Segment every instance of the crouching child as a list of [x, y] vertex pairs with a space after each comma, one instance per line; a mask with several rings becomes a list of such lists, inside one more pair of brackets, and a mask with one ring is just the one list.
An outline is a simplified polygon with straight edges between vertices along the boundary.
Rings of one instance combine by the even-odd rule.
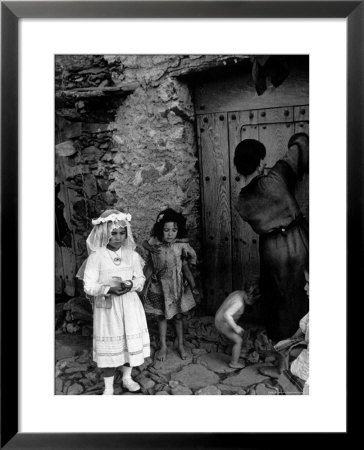
[[237, 290], [228, 295], [216, 313], [215, 318], [215, 325], [219, 332], [225, 336], [233, 342], [232, 355], [229, 367], [237, 369], [245, 367], [239, 361], [243, 340], [244, 329], [236, 323], [244, 313], [247, 305], [251, 305], [256, 302], [257, 296], [253, 286], [246, 290]]

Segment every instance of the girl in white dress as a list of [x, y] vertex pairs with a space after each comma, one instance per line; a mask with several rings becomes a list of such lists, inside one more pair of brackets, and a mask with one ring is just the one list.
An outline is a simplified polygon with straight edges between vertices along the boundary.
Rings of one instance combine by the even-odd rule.
[[142, 365], [145, 358], [150, 357], [150, 341], [144, 309], [137, 293], [143, 289], [145, 278], [143, 274], [143, 260], [135, 250], [136, 245], [133, 238], [130, 225], [131, 216], [116, 210], [106, 210], [97, 220], [92, 220], [93, 228], [86, 242], [89, 256], [76, 276], [83, 279], [85, 293], [92, 299], [93, 307], [93, 358], [98, 367], [102, 369], [105, 385], [104, 395], [113, 395], [114, 391], [113, 387], [115, 368], [121, 366], [123, 375], [122, 382], [123, 387], [132, 392], [139, 391], [140, 385], [131, 379], [132, 367]]

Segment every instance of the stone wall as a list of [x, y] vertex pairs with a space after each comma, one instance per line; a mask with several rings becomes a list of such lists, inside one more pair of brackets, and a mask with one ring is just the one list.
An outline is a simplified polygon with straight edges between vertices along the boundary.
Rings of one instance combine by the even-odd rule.
[[139, 85], [133, 93], [127, 97], [118, 110], [114, 123], [115, 131], [113, 141], [118, 150], [116, 155], [120, 164], [120, 169], [115, 171], [109, 189], [115, 191], [118, 207], [130, 211], [133, 216], [133, 230], [139, 240], [147, 237], [159, 211], [167, 207], [172, 207], [182, 212], [187, 218], [187, 223], [191, 238], [196, 246], [199, 242], [199, 201], [200, 195], [197, 163], [198, 159], [194, 133], [194, 110], [188, 86], [171, 77], [166, 73], [169, 67], [178, 65], [179, 57], [155, 56], [128, 56], [119, 58], [124, 69], [122, 74], [126, 81], [138, 81]]
[[[196, 144], [194, 110], [190, 85], [181, 77], [231, 63], [231, 57], [208, 55], [202, 56], [156, 55], [120, 56], [56, 56], [56, 145], [57, 225], [56, 234], [58, 247], [72, 247], [72, 252], [75, 256], [75, 267], [68, 277], [68, 283], [56, 282], [58, 295], [64, 291], [73, 296], [71, 279], [86, 255], [85, 240], [91, 228], [91, 218], [97, 217], [105, 208], [115, 208], [131, 213], [133, 232], [138, 243], [147, 238], [158, 212], [167, 207], [171, 207], [185, 214], [191, 243], [201, 258], [200, 199], [198, 153]], [[65, 266], [55, 274], [61, 279], [71, 263], [60, 259], [58, 264]]]

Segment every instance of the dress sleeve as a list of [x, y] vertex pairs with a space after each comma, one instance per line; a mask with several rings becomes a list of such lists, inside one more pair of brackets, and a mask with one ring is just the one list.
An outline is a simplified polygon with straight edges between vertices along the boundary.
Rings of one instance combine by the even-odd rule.
[[301, 319], [299, 324], [300, 328], [305, 335], [305, 338], [306, 342], [309, 342], [309, 313], [308, 313]]
[[141, 292], [144, 286], [145, 281], [145, 277], [143, 271], [144, 262], [142, 258], [138, 253], [134, 252], [133, 253], [132, 259], [133, 269], [133, 274], [132, 279], [133, 285], [131, 291], [134, 291]]
[[188, 262], [194, 265], [196, 264], [197, 258], [195, 250], [188, 244], [186, 243], [182, 245], [182, 258]]
[[108, 291], [111, 286], [99, 283], [100, 267], [101, 262], [99, 257], [95, 252], [88, 257], [84, 273], [84, 289], [85, 293], [91, 296], [105, 295]]
[[304, 173], [307, 173], [309, 169], [309, 142], [308, 135], [304, 133], [297, 133], [291, 137], [288, 143], [288, 150], [286, 154], [281, 160], [285, 162], [290, 166], [298, 180], [302, 179]]

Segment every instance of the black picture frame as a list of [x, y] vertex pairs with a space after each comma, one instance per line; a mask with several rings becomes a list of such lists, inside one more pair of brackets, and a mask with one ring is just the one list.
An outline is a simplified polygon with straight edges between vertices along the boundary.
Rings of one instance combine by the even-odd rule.
[[[18, 53], [18, 21], [23, 18], [253, 18], [347, 18], [347, 24], [347, 204], [347, 302], [359, 292], [359, 281], [363, 275], [363, 184], [361, 173], [363, 169], [364, 127], [364, 1], [197, 1], [193, 2], [175, 1], [148, 1], [42, 2], [1, 2], [1, 301], [1, 448], [12, 449], [45, 449], [147, 448], [258, 448], [264, 443], [279, 441], [282, 448], [292, 444], [298, 437], [290, 434], [247, 433], [243, 436], [239, 433], [142, 433], [138, 434], [126, 433], [18, 433], [18, 325], [16, 319], [18, 315], [17, 297], [18, 293], [18, 242], [8, 236], [17, 236], [18, 212]], [[351, 435], [348, 410], [348, 432], [335, 435], [335, 441], [339, 443]], [[300, 445], [304, 445], [310, 438], [310, 432], [299, 437]], [[348, 362], [352, 350], [348, 344]]]

